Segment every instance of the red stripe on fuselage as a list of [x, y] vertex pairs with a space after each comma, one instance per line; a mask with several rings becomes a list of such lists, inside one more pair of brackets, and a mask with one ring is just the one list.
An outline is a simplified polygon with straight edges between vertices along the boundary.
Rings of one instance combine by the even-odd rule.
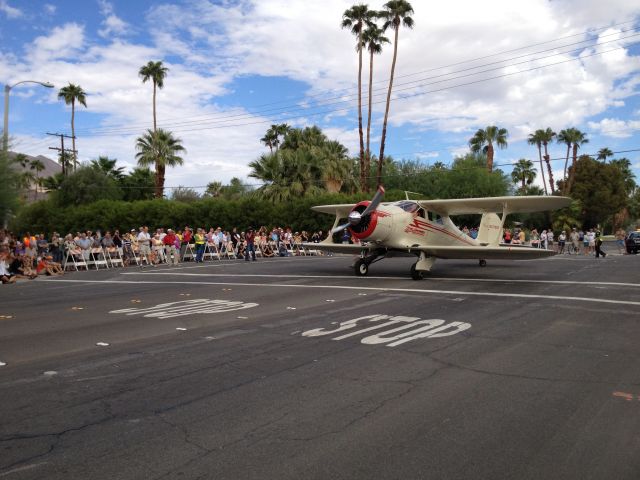
[[445, 228], [437, 227], [434, 225], [430, 223], [424, 222], [420, 222], [426, 224], [426, 228], [431, 229], [436, 232], [441, 233], [443, 233], [463, 243], [465, 243], [472, 246], [476, 246], [477, 245], [472, 242], [470, 242], [452, 232], [451, 232]]

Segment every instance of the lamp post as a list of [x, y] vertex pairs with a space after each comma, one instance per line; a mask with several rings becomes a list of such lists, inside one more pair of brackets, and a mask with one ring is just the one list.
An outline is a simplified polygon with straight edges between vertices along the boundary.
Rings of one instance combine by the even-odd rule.
[[8, 153], [8, 122], [9, 118], [8, 114], [9, 108], [9, 98], [10, 90], [18, 85], [25, 83], [35, 83], [47, 88], [52, 88], [55, 86], [48, 82], [44, 82], [29, 80], [25, 80], [16, 83], [12, 85], [4, 85], [4, 115], [3, 138], [3, 153]]

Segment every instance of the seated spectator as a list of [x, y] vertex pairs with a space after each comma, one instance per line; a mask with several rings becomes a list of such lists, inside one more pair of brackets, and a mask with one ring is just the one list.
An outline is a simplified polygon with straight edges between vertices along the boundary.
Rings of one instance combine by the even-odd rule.
[[54, 262], [52, 256], [46, 256], [39, 259], [36, 269], [36, 274], [40, 275], [44, 274], [48, 276], [55, 276], [62, 275], [63, 271], [60, 263]]
[[115, 247], [115, 244], [112, 237], [110, 232], [108, 231], [107, 231], [101, 241], [101, 244], [102, 248], [106, 248], [107, 249]]
[[17, 278], [9, 270], [9, 265], [7, 261], [10, 257], [9, 256], [9, 251], [6, 245], [0, 246], [0, 281], [4, 284], [15, 283]]
[[80, 233], [79, 238], [75, 240], [75, 244], [81, 251], [81, 253], [85, 260], [88, 260], [90, 255], [90, 249], [93, 243], [92, 239], [88, 237], [86, 233]]

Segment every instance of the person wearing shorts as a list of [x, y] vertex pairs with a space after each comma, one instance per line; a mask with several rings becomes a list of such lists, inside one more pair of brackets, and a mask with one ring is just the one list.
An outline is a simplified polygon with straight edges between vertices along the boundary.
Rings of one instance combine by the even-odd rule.
[[152, 263], [150, 258], [151, 254], [151, 238], [147, 226], [140, 227], [140, 231], [137, 237], [138, 242], [140, 259], [141, 267], [143, 266], [142, 263], [143, 258], [145, 258], [148, 265]]

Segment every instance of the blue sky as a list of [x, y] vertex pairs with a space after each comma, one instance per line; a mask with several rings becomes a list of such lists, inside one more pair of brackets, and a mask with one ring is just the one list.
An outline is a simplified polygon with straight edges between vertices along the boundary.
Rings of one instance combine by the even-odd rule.
[[[77, 149], [83, 162], [106, 154], [130, 169], [135, 165], [135, 138], [151, 127], [151, 88], [137, 77], [138, 68], [150, 60], [162, 60], [170, 69], [163, 89], [158, 94], [158, 124], [175, 132], [186, 146], [185, 165], [167, 172], [167, 185], [200, 187], [213, 180], [227, 181], [234, 176], [247, 179], [247, 164], [267, 150], [258, 140], [271, 123], [285, 122], [294, 126], [319, 125], [329, 137], [342, 141], [355, 155], [358, 142], [356, 104], [357, 58], [352, 35], [339, 28], [342, 12], [353, 3], [339, 0], [183, 1], [170, 2], [85, 0], [48, 1], [0, 0], [0, 83], [11, 85], [22, 80], [51, 81], [55, 90], [25, 84], [11, 90], [10, 128], [13, 150], [54, 157], [48, 147], [59, 145], [46, 132], [70, 133], [70, 109], [56, 98], [57, 90], [69, 82], [81, 85], [87, 93], [88, 108], [78, 107], [76, 114]], [[507, 171], [518, 158], [537, 159], [537, 152], [525, 143], [528, 134], [538, 128], [579, 128], [589, 134], [589, 142], [582, 151], [590, 154], [605, 146], [615, 151], [640, 149], [640, 46], [640, 8], [627, 1], [566, 0], [514, 2], [507, 0], [462, 0], [454, 3], [414, 1], [416, 28], [400, 32], [396, 87], [391, 109], [386, 152], [398, 158], [448, 162], [466, 150], [468, 140], [478, 128], [496, 124], [510, 130], [509, 147], [497, 153], [495, 162]], [[374, 62], [373, 152], [377, 152], [392, 50], [390, 46]], [[617, 154], [630, 158], [640, 179], [640, 151]], [[565, 147], [553, 145], [551, 158], [564, 157]], [[556, 178], [564, 162], [555, 161]], [[370, 2], [370, 8], [381, 8], [381, 2]]]

